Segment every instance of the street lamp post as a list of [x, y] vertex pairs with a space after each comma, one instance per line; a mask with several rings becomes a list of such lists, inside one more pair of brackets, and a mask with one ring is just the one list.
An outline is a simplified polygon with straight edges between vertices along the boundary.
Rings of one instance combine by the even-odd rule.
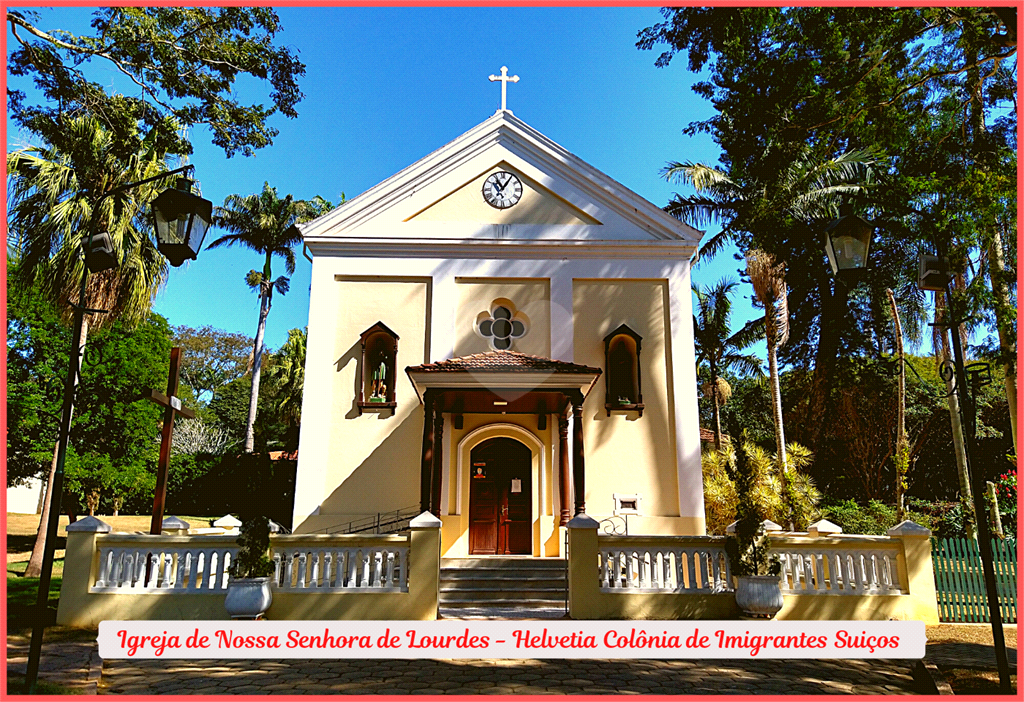
[[[979, 549], [982, 561], [988, 605], [1000, 679], [1000, 691], [1007, 694], [1011, 692], [1010, 677], [991, 547], [991, 535], [984, 498], [984, 483], [980, 467], [972, 461], [976, 454], [976, 413], [975, 396], [978, 388], [987, 383], [988, 364], [978, 363], [965, 365], [958, 327], [960, 322], [952, 314], [952, 277], [941, 241], [937, 247], [939, 256], [923, 255], [919, 265], [919, 287], [923, 290], [943, 291], [946, 295], [947, 307], [946, 317], [935, 325], [950, 329], [953, 355], [954, 390], [958, 395], [962, 424], [965, 428], [964, 442], [968, 472], [971, 478], [974, 505], [977, 521]], [[867, 257], [874, 225], [854, 215], [847, 215], [832, 223], [826, 229], [826, 250], [834, 275], [848, 282], [856, 281], [867, 267]]]
[[1011, 694], [1011, 682], [992, 553], [992, 536], [984, 496], [985, 485], [980, 465], [976, 463], [977, 414], [976, 397], [978, 389], [991, 381], [990, 369], [987, 363], [965, 364], [959, 330], [960, 320], [956, 319], [953, 308], [953, 287], [944, 245], [937, 243], [938, 256], [923, 255], [920, 262], [919, 289], [945, 292], [946, 315], [934, 325], [949, 329], [953, 354], [954, 390], [958, 396], [964, 435], [965, 456], [972, 489], [979, 550], [982, 562], [986, 593], [1000, 682], [1000, 693]]
[[[153, 177], [120, 186], [102, 194], [94, 204], [84, 248], [85, 262], [77, 305], [72, 305], [74, 312], [69, 365], [65, 383], [56, 461], [50, 493], [49, 514], [37, 600], [36, 617], [34, 622], [26, 673], [25, 692], [32, 695], [36, 688], [56, 540], [60, 515], [65, 463], [82, 350], [79, 344], [85, 313], [104, 313], [106, 311], [85, 308], [86, 288], [89, 273], [105, 270], [116, 265], [109, 234], [95, 232], [100, 203], [105, 199], [126, 190], [188, 171], [194, 171], [194, 166], [188, 165]], [[188, 252], [173, 247], [167, 255], [173, 266], [180, 266], [186, 258], [194, 259], [211, 220], [212, 203], [189, 193], [192, 215], [187, 219], [188, 227], [176, 227], [173, 232], [180, 236], [160, 238], [160, 228], [157, 226], [158, 248], [163, 254], [168, 246], [174, 247], [182, 244], [180, 233], [185, 234], [184, 243], [195, 246]], [[176, 208], [171, 219], [177, 221], [182, 211]], [[160, 197], [152, 204], [155, 211]], [[191, 230], [196, 227], [194, 236]]]

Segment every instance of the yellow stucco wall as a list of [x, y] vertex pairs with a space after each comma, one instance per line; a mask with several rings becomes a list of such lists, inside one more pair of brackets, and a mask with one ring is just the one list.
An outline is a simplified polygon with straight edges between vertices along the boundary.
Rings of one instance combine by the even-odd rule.
[[573, 298], [575, 362], [605, 368], [604, 337], [622, 324], [626, 324], [642, 337], [641, 354], [641, 390], [645, 407], [642, 418], [635, 412], [613, 412], [609, 418], [605, 409], [605, 387], [603, 376], [585, 401], [583, 414], [586, 461], [586, 513], [598, 519], [613, 514], [613, 493], [641, 494], [641, 517], [629, 517], [630, 533], [683, 534], [703, 533], [702, 525], [679, 517], [670, 370], [670, 337], [666, 314], [667, 285], [665, 281], [609, 280], [575, 281]]
[[[421, 280], [354, 280], [338, 279], [333, 283], [337, 302], [334, 320], [334, 351], [329, 383], [320, 383], [309, 368], [307, 391], [331, 393], [330, 415], [325, 417], [304, 417], [303, 432], [323, 432], [330, 437], [329, 454], [322, 491], [320, 514], [309, 517], [297, 531], [308, 532], [330, 527], [346, 519], [419, 504], [419, 479], [422, 432], [422, 407], [404, 372], [405, 367], [423, 363], [426, 356], [429, 282]], [[358, 410], [361, 352], [359, 335], [380, 320], [399, 335], [395, 412]]]
[[519, 279], [457, 278], [458, 296], [456, 323], [455, 355], [460, 356], [491, 351], [488, 340], [478, 334], [475, 329], [475, 322], [481, 314], [489, 314], [494, 300], [506, 300], [514, 306], [513, 312], [518, 311], [527, 318], [528, 329], [524, 336], [514, 341], [512, 350], [546, 357], [550, 356], [550, 286], [548, 279]]
[[[503, 161], [438, 201], [410, 217], [405, 221], [474, 222], [493, 224], [587, 225], [601, 224], [597, 220], [560, 198], [507, 163]], [[487, 177], [498, 171], [510, 172], [518, 176], [523, 186], [522, 199], [513, 207], [500, 210], [487, 204], [483, 197], [482, 188]]]

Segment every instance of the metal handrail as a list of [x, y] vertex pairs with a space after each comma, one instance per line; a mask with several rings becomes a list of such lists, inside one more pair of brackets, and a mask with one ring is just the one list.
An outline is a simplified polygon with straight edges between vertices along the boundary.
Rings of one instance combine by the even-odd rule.
[[363, 518], [333, 525], [324, 529], [325, 534], [339, 533], [343, 534], [358, 533], [370, 531], [376, 534], [394, 533], [408, 527], [408, 522], [420, 513], [420, 505], [414, 505], [391, 512], [386, 512]]

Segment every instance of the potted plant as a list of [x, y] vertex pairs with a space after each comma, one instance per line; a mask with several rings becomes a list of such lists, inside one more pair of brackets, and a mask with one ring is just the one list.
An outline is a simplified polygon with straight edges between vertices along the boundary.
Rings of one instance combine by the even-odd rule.
[[732, 572], [737, 578], [735, 596], [738, 607], [746, 616], [771, 619], [783, 607], [783, 600], [779, 577], [781, 566], [778, 557], [769, 554], [770, 544], [765, 532], [763, 517], [754, 498], [754, 486], [755, 474], [746, 451], [746, 433], [733, 432], [733, 436], [740, 436], [735, 453], [736, 459], [737, 521], [734, 525], [734, 532], [727, 537], [726, 546]]
[[239, 551], [235, 560], [231, 565], [227, 596], [225, 600], [225, 607], [229, 615], [234, 619], [260, 619], [272, 602], [271, 581], [275, 568], [268, 555], [269, 551], [270, 523], [265, 515], [245, 517], [239, 530]]

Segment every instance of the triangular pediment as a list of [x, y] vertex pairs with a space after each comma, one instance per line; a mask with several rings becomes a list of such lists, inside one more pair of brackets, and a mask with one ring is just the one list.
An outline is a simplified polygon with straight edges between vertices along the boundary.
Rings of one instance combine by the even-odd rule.
[[[503, 161], [487, 169], [472, 180], [411, 216], [405, 221], [426, 222], [473, 222], [489, 224], [561, 225], [600, 225], [599, 221], [579, 208], [566, 201], [507, 162]], [[482, 195], [487, 178], [496, 173], [510, 173], [516, 176], [522, 186], [522, 193], [518, 202], [508, 208], [499, 208], [489, 205]]]
[[[423, 247], [443, 240], [449, 246], [464, 242], [479, 243], [516, 240], [554, 246], [558, 241], [571, 243], [578, 249], [589, 242], [658, 244], [658, 250], [670, 245], [673, 257], [690, 256], [703, 234], [672, 217], [610, 177], [596, 170], [507, 111], [500, 112], [422, 159], [327, 214], [299, 227], [312, 253], [341, 253], [360, 241], [384, 251], [392, 240], [409, 250], [410, 242], [421, 242]], [[484, 181], [498, 170], [514, 174], [523, 184], [522, 198], [512, 206], [500, 209], [486, 203], [482, 189]]]

